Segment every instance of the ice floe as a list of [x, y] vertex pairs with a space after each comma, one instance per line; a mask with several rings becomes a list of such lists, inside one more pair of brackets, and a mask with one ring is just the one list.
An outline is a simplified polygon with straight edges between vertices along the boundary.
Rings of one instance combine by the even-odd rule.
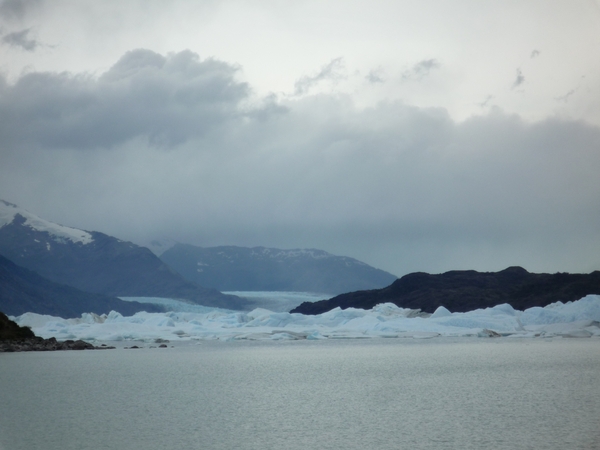
[[[58, 339], [80, 339], [92, 341], [116, 341], [133, 340], [152, 341], [158, 339], [173, 341], [186, 340], [265, 340], [388, 338], [407, 338], [422, 339], [438, 337], [558, 337], [600, 337], [600, 295], [589, 295], [577, 301], [565, 303], [558, 302], [542, 308], [531, 308], [521, 312], [506, 304], [464, 313], [453, 313], [444, 308], [438, 308], [433, 315], [421, 314], [414, 310], [400, 308], [390, 303], [380, 304], [370, 310], [364, 310], [351, 308], [343, 310], [339, 308], [314, 316], [276, 312], [261, 308], [248, 312], [234, 311], [195, 306], [188, 309], [163, 313], [151, 313], [141, 312], [127, 318], [114, 311], [107, 315], [83, 314], [81, 318], [67, 319], [31, 313], [27, 313], [12, 319], [22, 326], [30, 326], [36, 334], [45, 338], [54, 337]], [[177, 301], [171, 301], [172, 308], [177, 309]]]

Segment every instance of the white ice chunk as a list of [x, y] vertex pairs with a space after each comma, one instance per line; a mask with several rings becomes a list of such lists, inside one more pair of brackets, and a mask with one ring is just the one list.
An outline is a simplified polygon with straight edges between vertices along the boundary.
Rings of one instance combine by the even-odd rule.
[[13, 319], [21, 326], [30, 326], [37, 335], [62, 339], [127, 340], [131, 339], [152, 340], [159, 338], [171, 340], [207, 339], [232, 340], [350, 339], [367, 338], [402, 338], [421, 339], [442, 336], [456, 337], [463, 336], [510, 336], [527, 338], [559, 336], [564, 337], [600, 337], [600, 296], [590, 295], [580, 300], [563, 304], [558, 302], [543, 308], [531, 308], [525, 311], [518, 311], [507, 305], [461, 313], [452, 313], [442, 306], [431, 317], [414, 317], [412, 310], [400, 308], [390, 303], [377, 305], [371, 310], [349, 308], [345, 310], [338, 308], [319, 315], [292, 314], [285, 312], [274, 312], [260, 307], [248, 313], [208, 308], [194, 311], [172, 311], [164, 313], [153, 313], [141, 312], [126, 317], [114, 311], [107, 315], [84, 314], [79, 318], [68, 319], [31, 313], [26, 313]]
[[438, 319], [436, 318], [448, 317], [452, 315], [452, 314], [448, 309], [443, 306], [439, 306], [432, 315], [431, 318]]

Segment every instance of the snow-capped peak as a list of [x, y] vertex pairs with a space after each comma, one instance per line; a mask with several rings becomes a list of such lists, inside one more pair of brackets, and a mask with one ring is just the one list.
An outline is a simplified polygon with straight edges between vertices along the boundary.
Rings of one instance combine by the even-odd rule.
[[13, 222], [16, 216], [19, 215], [25, 218], [23, 225], [41, 232], [46, 232], [52, 236], [54, 241], [59, 242], [63, 242], [68, 239], [74, 243], [88, 244], [92, 242], [93, 238], [91, 234], [85, 231], [60, 225], [52, 222], [47, 221], [13, 204], [0, 199], [0, 228]]

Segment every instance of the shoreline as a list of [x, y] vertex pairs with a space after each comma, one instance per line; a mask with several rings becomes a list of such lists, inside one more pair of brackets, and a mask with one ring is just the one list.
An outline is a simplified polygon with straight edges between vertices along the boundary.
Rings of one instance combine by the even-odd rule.
[[46, 339], [37, 336], [23, 339], [13, 339], [0, 341], [0, 353], [39, 351], [52, 351], [75, 350], [100, 350], [115, 349], [116, 347], [103, 344], [100, 346], [95, 346], [88, 342], [81, 340], [71, 340], [59, 341], [54, 337]]

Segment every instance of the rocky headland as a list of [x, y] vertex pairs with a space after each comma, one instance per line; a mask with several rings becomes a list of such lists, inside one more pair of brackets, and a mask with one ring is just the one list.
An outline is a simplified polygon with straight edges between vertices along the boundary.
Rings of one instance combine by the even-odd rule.
[[419, 272], [406, 275], [394, 282], [387, 288], [346, 293], [329, 299], [311, 303], [305, 302], [290, 312], [314, 315], [324, 313], [338, 307], [343, 309], [352, 308], [370, 309], [381, 303], [393, 303], [399, 307], [419, 310], [432, 314], [438, 307], [443, 306], [452, 312], [462, 312], [491, 307], [506, 303], [519, 310], [523, 310], [533, 307], [543, 307], [558, 301], [566, 302], [578, 300], [590, 294], [600, 294], [600, 271], [584, 274], [555, 273], [555, 274], [531, 273], [520, 267], [510, 267], [499, 272], [451, 271], [440, 274], [431, 274]]

